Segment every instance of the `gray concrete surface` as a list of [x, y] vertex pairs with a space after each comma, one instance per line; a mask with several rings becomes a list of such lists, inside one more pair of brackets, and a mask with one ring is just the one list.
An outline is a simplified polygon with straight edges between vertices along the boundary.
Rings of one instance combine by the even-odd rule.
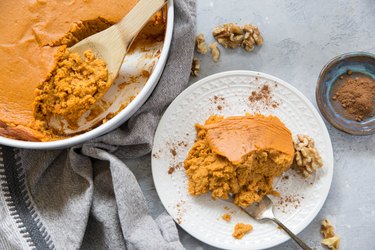
[[[191, 83], [206, 76], [223, 71], [240, 69], [259, 71], [274, 75], [292, 84], [304, 94], [316, 107], [315, 94], [316, 80], [321, 69], [333, 56], [352, 51], [364, 51], [375, 53], [375, 0], [282, 0], [198, 0], [198, 31], [206, 35], [208, 42], [212, 42], [211, 30], [217, 25], [228, 22], [236, 22], [240, 24], [251, 23], [258, 25], [265, 39], [265, 45], [249, 54], [240, 49], [234, 51], [221, 49], [222, 53], [221, 60], [217, 63], [213, 63], [209, 56], [199, 56], [202, 60], [200, 77], [191, 79]], [[329, 195], [321, 211], [314, 220], [300, 235], [311, 246], [321, 250], [320, 221], [324, 218], [329, 218], [336, 227], [336, 231], [342, 238], [341, 249], [350, 249], [371, 250], [375, 248], [375, 135], [361, 137], [349, 135], [339, 131], [326, 122], [331, 137], [334, 150], [335, 165], [333, 181]], [[150, 156], [127, 163], [134, 171], [146, 195], [152, 214], [157, 216], [163, 209], [154, 187], [150, 169]], [[201, 250], [206, 249], [215, 249], [195, 239], [180, 229], [181, 241], [187, 249]], [[299, 249], [291, 240], [272, 249]]]

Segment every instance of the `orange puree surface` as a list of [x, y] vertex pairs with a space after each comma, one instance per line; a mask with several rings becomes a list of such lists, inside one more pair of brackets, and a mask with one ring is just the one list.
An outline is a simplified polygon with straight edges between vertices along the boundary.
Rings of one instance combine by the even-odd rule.
[[[54, 64], [54, 56], [59, 46], [65, 44], [69, 46], [88, 36], [104, 29], [117, 22], [133, 8], [138, 0], [20, 0], [18, 1], [0, 1], [0, 122], [0, 135], [25, 140], [44, 140], [37, 131], [31, 133], [35, 138], [30, 139], [30, 131], [35, 127], [32, 105], [35, 97], [34, 92], [37, 86], [46, 79]], [[26, 137], [21, 133], [15, 133], [9, 130], [22, 129], [27, 126], [25, 133], [29, 133]]]
[[291, 133], [277, 117], [251, 116], [239, 116], [237, 117], [229, 117], [216, 123], [204, 126], [207, 131], [207, 142], [214, 153], [224, 156], [230, 161], [236, 164], [241, 162], [243, 156], [257, 149], [274, 149], [289, 154], [293, 154], [293, 145], [290, 143]]
[[225, 118], [221, 116], [210, 116], [203, 125], [196, 124], [197, 139], [184, 162], [184, 166], [188, 177], [188, 192], [192, 195], [200, 195], [211, 191], [212, 198], [228, 199], [231, 193], [234, 197], [234, 203], [244, 207], [261, 200], [264, 195], [279, 195], [273, 188], [273, 180], [289, 169], [293, 161], [294, 151], [291, 133], [276, 116], [249, 115]]

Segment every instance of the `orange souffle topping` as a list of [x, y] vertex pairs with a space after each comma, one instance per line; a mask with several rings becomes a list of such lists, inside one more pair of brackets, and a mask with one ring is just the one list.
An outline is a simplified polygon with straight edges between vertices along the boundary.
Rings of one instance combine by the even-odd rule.
[[291, 133], [279, 119], [274, 116], [251, 115], [224, 118], [220, 116], [211, 116], [204, 125], [196, 124], [197, 140], [191, 149], [184, 163], [189, 182], [188, 190], [191, 195], [199, 195], [211, 191], [212, 197], [226, 199], [233, 193], [236, 205], [247, 206], [254, 202], [261, 200], [264, 195], [271, 194], [277, 195], [273, 188], [273, 179], [289, 169], [293, 160], [294, 151]]

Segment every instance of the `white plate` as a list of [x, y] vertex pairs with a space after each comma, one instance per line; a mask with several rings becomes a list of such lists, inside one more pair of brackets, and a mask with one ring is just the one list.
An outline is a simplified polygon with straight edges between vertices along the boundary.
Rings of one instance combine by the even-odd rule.
[[[196, 238], [212, 246], [227, 249], [261, 249], [271, 247], [286, 241], [290, 238], [272, 223], [261, 224], [250, 218], [229, 202], [211, 199], [210, 194], [194, 197], [189, 195], [187, 191], [187, 178], [183, 166], [183, 162], [196, 137], [194, 123], [202, 123], [212, 114], [218, 114], [226, 116], [242, 115], [246, 112], [259, 112], [278, 116], [295, 135], [300, 133], [310, 135], [315, 141], [324, 162], [324, 167], [313, 176], [305, 180], [290, 169], [286, 174], [287, 178], [281, 178], [275, 182], [276, 189], [281, 192], [281, 197], [273, 198], [275, 205], [275, 215], [295, 233], [299, 233], [310, 223], [320, 210], [329, 192], [333, 173], [333, 154], [330, 137], [323, 121], [314, 107], [299, 91], [284, 81], [266, 74], [248, 71], [230, 71], [210, 76], [195, 83], [178, 96], [166, 111], [161, 120], [157, 129], [154, 141], [152, 163], [152, 171], [156, 189], [163, 204], [168, 212], [183, 229]], [[249, 97], [252, 91], [266, 83], [271, 87], [272, 97], [280, 105], [275, 108], [268, 108], [264, 105], [254, 105], [250, 106]], [[234, 225], [239, 222], [250, 223], [254, 228], [252, 232], [244, 236], [241, 240], [237, 240], [232, 237]], [[232, 212], [232, 219], [229, 223], [221, 219], [222, 214]], [[180, 166], [171, 174], [167, 173], [171, 166]], [[229, 211], [225, 209], [226, 205]]]

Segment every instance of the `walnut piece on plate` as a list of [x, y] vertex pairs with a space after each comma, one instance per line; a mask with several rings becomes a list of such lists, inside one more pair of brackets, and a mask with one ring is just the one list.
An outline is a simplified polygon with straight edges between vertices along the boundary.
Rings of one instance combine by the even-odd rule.
[[302, 176], [306, 178], [310, 176], [311, 174], [315, 173], [317, 169], [323, 167], [323, 162], [321, 157], [315, 146], [314, 140], [310, 137], [306, 135], [297, 135], [298, 140], [294, 142], [295, 155], [293, 164], [293, 168], [299, 172]]
[[321, 233], [324, 239], [321, 242], [322, 244], [326, 246], [330, 249], [336, 250], [339, 248], [340, 242], [340, 237], [339, 235], [335, 235], [334, 231], [334, 227], [331, 224], [327, 219], [325, 219], [322, 221], [321, 228]]
[[240, 26], [237, 25], [233, 23], [229, 23], [221, 25], [215, 28], [212, 33], [215, 39], [222, 45], [226, 48], [236, 48], [240, 46], [241, 45], [244, 38], [243, 32]]
[[198, 58], [194, 57], [192, 63], [191, 71], [191, 75], [196, 77], [197, 76], [198, 76], [200, 68], [200, 63]]
[[241, 45], [245, 50], [249, 52], [253, 50], [255, 45], [261, 46], [262, 45], [263, 45], [264, 40], [259, 31], [258, 27], [250, 24], [247, 24], [242, 27], [244, 34], [244, 38], [241, 44]]
[[215, 41], [213, 44], [212, 42], [209, 46], [209, 47], [211, 51], [211, 56], [214, 62], [217, 62], [219, 60], [220, 56], [220, 50], [219, 50], [217, 45], [218, 45]]
[[202, 33], [199, 33], [196, 37], [195, 41], [196, 51], [201, 54], [206, 54], [207, 52], [207, 47], [204, 36]]

